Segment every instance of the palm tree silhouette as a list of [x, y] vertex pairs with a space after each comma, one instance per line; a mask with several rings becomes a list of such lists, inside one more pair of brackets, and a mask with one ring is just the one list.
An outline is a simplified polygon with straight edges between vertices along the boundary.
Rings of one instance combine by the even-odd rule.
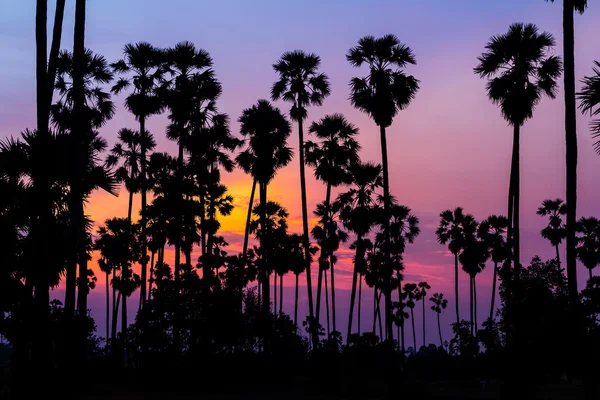
[[575, 233], [576, 229], [577, 185], [577, 165], [578, 155], [576, 121], [575, 53], [574, 13], [583, 14], [587, 6], [587, 0], [563, 0], [563, 45], [564, 67], [565, 125], [566, 153], [566, 190], [567, 218], [566, 225], [567, 233], [566, 244], [567, 272], [570, 301], [576, 305], [578, 301], [576, 255], [576, 240]]
[[559, 245], [561, 244], [563, 239], [566, 238], [566, 227], [562, 220], [561, 216], [567, 214], [567, 205], [560, 199], [551, 200], [551, 198], [543, 201], [542, 206], [538, 208], [537, 214], [541, 216], [548, 216], [549, 220], [548, 225], [542, 229], [541, 234], [544, 239], [547, 239], [556, 250], [556, 258], [559, 265], [560, 265]]
[[415, 300], [417, 301], [421, 300], [422, 302], [423, 319], [422, 322], [423, 332], [422, 330], [423, 338], [423, 346], [426, 346], [426, 335], [425, 302], [426, 296], [427, 294], [427, 290], [431, 289], [430, 285], [426, 282], [419, 282], [418, 287], [418, 294]]
[[141, 42], [134, 44], [127, 44], [124, 48], [124, 58], [110, 65], [116, 74], [125, 75], [120, 77], [112, 88], [112, 92], [118, 94], [132, 85], [132, 90], [125, 100], [125, 106], [136, 118], [139, 122], [139, 131], [141, 138], [141, 153], [139, 177], [139, 185], [141, 197], [141, 235], [142, 247], [141, 268], [143, 279], [142, 291], [146, 294], [147, 246], [146, 219], [147, 171], [147, 153], [149, 149], [145, 146], [150, 142], [146, 137], [150, 134], [146, 129], [146, 121], [150, 116], [161, 113], [163, 106], [163, 102], [159, 95], [159, 90], [162, 72], [161, 67], [165, 53], [146, 42]]
[[320, 243], [321, 255], [319, 259], [319, 277], [317, 287], [316, 322], [319, 323], [321, 287], [323, 272], [330, 268], [332, 290], [331, 288], [333, 330], [336, 331], [335, 293], [335, 284], [334, 263], [331, 259], [335, 257], [334, 253], [339, 245], [339, 241], [333, 238], [339, 230], [336, 230], [331, 208], [331, 188], [351, 183], [351, 176], [349, 172], [350, 165], [358, 161], [358, 153], [360, 146], [354, 137], [358, 134], [358, 129], [346, 120], [342, 114], [325, 115], [320, 121], [312, 123], [308, 132], [315, 134], [321, 141], [317, 143], [308, 140], [305, 145], [306, 163], [315, 168], [315, 177], [326, 184], [326, 197], [321, 210], [317, 209], [317, 216], [321, 217], [321, 227], [317, 234], [321, 234]]
[[508, 220], [505, 216], [491, 215], [479, 225], [477, 234], [480, 239], [486, 241], [488, 246], [488, 250], [494, 263], [491, 301], [490, 310], [490, 320], [493, 319], [498, 271], [498, 264], [506, 261], [509, 255], [509, 250], [507, 246], [505, 234], [508, 226]]
[[593, 269], [600, 264], [600, 221], [594, 217], [582, 217], [578, 222], [576, 231], [582, 235], [577, 237], [578, 244], [577, 251], [577, 256], [588, 270], [589, 274], [589, 279], [591, 280], [593, 276]]
[[[416, 64], [416, 60], [411, 49], [400, 42], [396, 36], [389, 34], [382, 37], [365, 36], [359, 40], [358, 45], [350, 49], [346, 56], [348, 62], [355, 67], [360, 67], [365, 63], [369, 69], [369, 74], [364, 78], [353, 78], [350, 83], [351, 89], [350, 103], [356, 108], [368, 114], [380, 129], [383, 175], [384, 205], [384, 223], [383, 227], [385, 238], [385, 260], [389, 259], [388, 253], [390, 245], [389, 221], [391, 204], [389, 185], [386, 133], [386, 128], [390, 126], [398, 111], [406, 108], [414, 98], [419, 88], [418, 80], [412, 76], [405, 73], [405, 68], [410, 64]], [[392, 306], [390, 290], [384, 291], [386, 310], [386, 331], [390, 338], [392, 334]]]
[[415, 302], [419, 300], [419, 295], [420, 291], [415, 283], [406, 283], [404, 286], [404, 290], [407, 295], [407, 300], [406, 304], [410, 311], [410, 317], [412, 326], [412, 330], [414, 342], [414, 348], [415, 354], [418, 350], [416, 336], [415, 326], [414, 319], [414, 309], [416, 305]]
[[438, 240], [441, 244], [448, 244], [449, 251], [454, 255], [455, 267], [455, 301], [456, 317], [457, 325], [460, 321], [459, 314], [458, 279], [458, 254], [464, 249], [465, 243], [465, 231], [470, 226], [475, 223], [472, 214], [464, 214], [462, 207], [458, 207], [453, 210], [446, 210], [440, 213], [440, 224], [436, 232]]
[[[356, 238], [352, 246], [355, 250], [353, 277], [347, 333], [346, 339], [348, 344], [352, 329], [352, 325], [357, 286], [359, 275], [362, 283], [362, 274], [366, 269], [365, 257], [368, 240], [367, 236], [375, 224], [375, 191], [382, 186], [381, 166], [377, 164], [357, 162], [351, 165], [349, 171], [352, 177], [353, 184], [348, 191], [339, 195], [337, 201], [341, 205], [340, 218], [346, 229], [355, 234]], [[358, 325], [360, 330], [360, 322]]]
[[405, 310], [407, 306], [406, 300], [408, 296], [407, 293], [400, 288], [399, 301], [394, 303], [395, 312], [394, 316], [395, 318], [395, 322], [398, 326], [400, 330], [399, 338], [399, 342], [400, 348], [403, 353], [405, 352], [405, 336], [404, 325], [405, 321], [409, 318], [409, 314]]
[[[288, 164], [292, 156], [292, 150], [286, 145], [291, 129], [290, 124], [280, 110], [265, 100], [259, 100], [257, 104], [243, 111], [239, 118], [240, 126], [240, 132], [248, 141], [247, 147], [236, 159], [239, 165], [251, 174], [254, 179], [259, 185], [260, 202], [262, 215], [260, 220], [262, 228], [266, 230], [267, 218], [266, 210], [267, 204], [267, 185], [272, 180], [279, 169]], [[268, 313], [270, 302], [268, 271], [271, 266], [269, 262], [270, 250], [269, 235], [265, 235], [261, 244], [263, 251], [263, 270], [267, 273], [262, 282], [262, 289], [263, 312]]]
[[[271, 96], [273, 101], [281, 99], [292, 103], [290, 117], [298, 123], [299, 144], [298, 148], [300, 167], [301, 193], [302, 206], [304, 246], [306, 262], [306, 270], [309, 310], [309, 316], [312, 321], [314, 314], [311, 271], [309, 262], [310, 252], [308, 218], [306, 191], [303, 128], [303, 122], [307, 117], [307, 109], [308, 105], [321, 106], [325, 97], [330, 94], [329, 81], [326, 75], [318, 71], [321, 61], [318, 55], [298, 50], [285, 52], [273, 66], [280, 79], [272, 85]], [[317, 344], [318, 336], [313, 334], [313, 346]]]
[[436, 312], [437, 316], [438, 332], [439, 333], [440, 345], [443, 346], [442, 331], [441, 332], [440, 316], [441, 312], [447, 307], [448, 301], [449, 300], [445, 299], [443, 293], [434, 293], [432, 297], [429, 299], [434, 305], [430, 308]]
[[[582, 91], [578, 93], [578, 97], [581, 101], [580, 105], [580, 109], [585, 113], [589, 112], [592, 117], [600, 115], [600, 89], [600, 62], [594, 61], [595, 67], [593, 68], [594, 76], [589, 77], [587, 76], [582, 80], [583, 86]], [[590, 123], [593, 139], [600, 139], [600, 119], [595, 119]], [[594, 145], [597, 153], [600, 154], [600, 140], [597, 140]]]
[[550, 54], [555, 44], [554, 36], [546, 32], [539, 33], [538, 28], [532, 24], [515, 23], [511, 25], [507, 33], [492, 37], [486, 46], [486, 51], [478, 58], [479, 64], [473, 71], [481, 77], [489, 79], [486, 87], [488, 96], [492, 102], [500, 106], [502, 115], [513, 127], [513, 144], [508, 202], [508, 241], [513, 253], [515, 271], [520, 268], [520, 221], [519, 217], [520, 195], [520, 131], [525, 121], [532, 118], [535, 109], [544, 94], [553, 99], [556, 97], [557, 79], [561, 72], [562, 66], [559, 58]]

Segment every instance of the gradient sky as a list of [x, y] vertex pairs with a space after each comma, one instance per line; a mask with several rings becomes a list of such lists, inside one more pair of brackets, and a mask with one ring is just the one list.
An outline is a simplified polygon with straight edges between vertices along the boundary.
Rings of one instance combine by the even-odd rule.
[[[480, 220], [491, 214], [505, 214], [512, 134], [497, 108], [486, 99], [485, 82], [471, 72], [489, 37], [506, 31], [511, 22], [531, 22], [557, 36], [556, 54], [561, 55], [561, 4], [548, 4], [540, 0], [473, 0], [319, 1], [212, 1], [170, 0], [104, 0], [87, 2], [86, 45], [112, 62], [120, 58], [124, 44], [143, 40], [164, 48], [186, 39], [209, 51], [214, 59], [214, 67], [224, 89], [219, 108], [231, 116], [233, 132], [238, 132], [237, 116], [260, 98], [267, 98], [276, 76], [271, 66], [285, 50], [302, 49], [322, 56], [322, 70], [330, 77], [332, 93], [322, 107], [309, 109], [309, 122], [331, 113], [340, 112], [360, 128], [361, 158], [380, 162], [380, 145], [377, 128], [371, 120], [348, 104], [349, 80], [365, 73], [348, 65], [345, 55], [361, 36], [394, 33], [414, 50], [419, 64], [407, 70], [421, 81], [421, 88], [411, 106], [397, 116], [388, 133], [391, 192], [421, 219], [422, 235], [407, 249], [405, 277], [409, 281], [427, 280], [435, 291], [442, 291], [453, 302], [453, 259], [436, 240], [434, 233], [440, 210], [461, 206]], [[549, 243], [538, 236], [546, 221], [534, 213], [543, 199], [565, 196], [564, 115], [561, 91], [557, 100], [544, 99], [533, 117], [523, 128], [521, 147], [521, 189], [522, 263], [538, 253], [545, 260], [555, 255]], [[17, 134], [25, 128], [35, 128], [35, 1], [3, 0], [0, 4], [0, 46], [4, 54], [0, 70], [0, 138]], [[600, 157], [594, 153], [588, 127], [589, 117], [578, 116], [579, 150], [578, 216], [598, 215]], [[592, 60], [599, 59], [600, 7], [595, 7], [576, 19], [576, 79], [591, 73]], [[234, 249], [239, 249], [251, 180], [238, 170], [224, 177], [237, 206], [232, 216], [222, 219], [223, 231]], [[269, 190], [271, 199], [281, 202], [291, 213], [291, 229], [300, 232], [301, 222], [298, 158], [277, 176]], [[119, 198], [96, 192], [86, 210], [99, 225], [106, 218], [126, 215], [126, 197], [123, 189]], [[351, 273], [350, 252], [342, 249], [337, 274], [338, 329], [345, 330]], [[137, 128], [133, 117], [122, 108], [123, 97], [116, 97], [117, 115], [100, 131], [112, 147], [120, 127]], [[492, 268], [478, 276], [479, 321], [489, 312]], [[165, 139], [166, 115], [151, 118], [148, 124], [158, 143], [158, 150], [175, 153], [175, 144]], [[62, 47], [71, 50], [75, 1], [67, 1]], [[324, 186], [313, 178], [308, 169], [308, 210], [324, 199]], [[100, 334], [103, 330], [102, 288], [96, 289], [90, 297]], [[461, 314], [468, 317], [468, 279], [461, 274]], [[292, 279], [286, 283], [286, 311], [293, 309]], [[450, 307], [442, 316], [443, 324], [451, 323], [455, 315]], [[371, 309], [372, 295], [365, 295], [363, 309]], [[436, 331], [428, 330], [427, 342], [437, 341]], [[580, 287], [588, 273], [580, 266]], [[289, 144], [297, 148], [296, 128]], [[368, 330], [370, 316], [364, 318], [363, 330]], [[428, 313], [428, 323], [434, 324], [434, 313]], [[280, 108], [287, 112], [290, 106], [281, 102]], [[49, 26], [54, 13], [51, 5]], [[55, 296], [63, 297], [59, 287]]]

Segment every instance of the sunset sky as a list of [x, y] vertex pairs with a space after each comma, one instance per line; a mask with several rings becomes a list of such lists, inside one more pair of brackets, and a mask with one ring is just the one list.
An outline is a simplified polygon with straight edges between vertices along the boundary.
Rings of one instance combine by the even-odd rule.
[[[538, 0], [460, 0], [280, 1], [105, 0], [88, 2], [85, 46], [113, 61], [120, 59], [124, 44], [144, 41], [166, 48], [186, 39], [210, 52], [224, 91], [218, 106], [231, 116], [233, 133], [239, 132], [238, 115], [261, 98], [267, 98], [276, 75], [271, 66], [287, 50], [301, 49], [322, 56], [322, 71], [330, 77], [332, 94], [321, 107], [309, 108], [308, 123], [331, 113], [342, 113], [359, 128], [363, 160], [381, 162], [378, 129], [368, 116], [352, 108], [348, 102], [350, 78], [366, 73], [347, 64], [344, 54], [363, 36], [393, 33], [413, 49], [418, 63], [407, 70], [422, 83], [415, 100], [407, 110], [401, 111], [388, 131], [391, 193], [420, 218], [422, 233], [405, 254], [406, 281], [429, 281], [432, 293], [442, 291], [451, 302], [441, 319], [445, 325], [453, 321], [453, 258], [437, 241], [434, 233], [441, 210], [462, 206], [479, 220], [491, 214], [506, 214], [506, 207], [512, 131], [493, 104], [486, 98], [485, 82], [472, 72], [490, 35], [504, 33], [512, 22], [530, 22], [557, 36], [556, 54], [561, 55], [562, 6]], [[522, 263], [526, 263], [536, 254], [547, 260], [555, 255], [551, 245], [538, 236], [547, 221], [534, 213], [544, 198], [564, 198], [565, 182], [564, 108], [561, 91], [557, 100], [544, 99], [522, 131], [521, 154], [521, 191]], [[0, 69], [0, 138], [16, 135], [26, 128], [35, 128], [35, 1], [3, 0], [0, 4], [0, 46], [4, 52]], [[600, 157], [594, 153], [586, 116], [578, 116], [579, 155], [578, 216], [600, 216]], [[576, 18], [576, 75], [578, 80], [591, 73], [592, 61], [600, 59], [600, 7], [593, 3], [586, 14]], [[236, 208], [232, 215], [222, 220], [222, 229], [233, 250], [240, 249], [251, 179], [238, 169], [223, 178], [235, 200]], [[301, 218], [298, 161], [297, 157], [277, 177], [269, 188], [270, 199], [280, 202], [290, 211], [292, 230], [301, 232]], [[118, 198], [104, 193], [94, 193], [86, 210], [98, 225], [111, 216], [126, 216], [127, 196], [123, 189]], [[338, 327], [345, 327], [351, 276], [350, 250], [342, 250], [336, 271]], [[116, 116], [100, 130], [112, 147], [120, 128], [137, 128], [136, 120], [122, 107], [124, 96], [118, 96]], [[479, 321], [483, 321], [489, 311], [492, 265], [478, 277]], [[175, 144], [165, 138], [166, 115], [152, 117], [147, 124], [157, 141], [157, 150], [175, 153]], [[325, 187], [314, 179], [308, 168], [308, 210], [324, 199]], [[72, 49], [74, 1], [67, 1], [62, 48]], [[100, 334], [103, 330], [103, 289], [98, 287], [90, 297]], [[468, 317], [468, 277], [461, 273], [461, 316]], [[292, 278], [286, 285], [286, 311], [293, 311]], [[372, 308], [372, 291], [362, 303], [365, 310]], [[289, 144], [297, 149], [297, 131], [295, 126]], [[430, 328], [427, 342], [437, 342], [437, 332]], [[580, 288], [588, 273], [580, 266]], [[50, 1], [49, 26], [51, 30], [54, 9]], [[301, 299], [304, 312], [307, 292], [303, 287]], [[368, 330], [370, 317], [365, 317], [362, 330]], [[285, 113], [290, 105], [277, 103]], [[430, 312], [427, 321], [434, 324], [434, 314]], [[60, 288], [54, 294], [62, 299]]]

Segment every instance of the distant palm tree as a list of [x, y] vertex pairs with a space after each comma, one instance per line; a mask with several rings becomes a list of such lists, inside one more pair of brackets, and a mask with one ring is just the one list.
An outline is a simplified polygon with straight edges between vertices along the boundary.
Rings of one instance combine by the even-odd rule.
[[438, 330], [440, 342], [440, 345], [443, 346], [442, 331], [441, 332], [440, 316], [441, 312], [447, 307], [448, 301], [449, 300], [445, 299], [443, 293], [434, 293], [430, 300], [434, 305], [430, 308], [436, 312], [437, 316]]
[[[419, 83], [417, 79], [405, 73], [405, 67], [416, 64], [416, 60], [412, 51], [409, 47], [401, 43], [396, 36], [390, 34], [377, 38], [370, 36], [366, 36], [360, 39], [357, 46], [350, 49], [346, 56], [348, 62], [355, 67], [368, 66], [369, 72], [365, 78], [353, 78], [350, 83], [351, 89], [350, 99], [353, 106], [369, 115], [380, 129], [380, 133], [383, 173], [384, 207], [384, 224], [385, 246], [384, 259], [388, 260], [389, 242], [389, 224], [391, 201], [389, 185], [386, 130], [392, 123], [399, 110], [405, 109], [414, 98], [419, 88]], [[392, 337], [392, 309], [391, 294], [389, 290], [384, 291], [386, 310], [386, 332]]]
[[491, 215], [479, 225], [477, 234], [479, 238], [486, 241], [488, 246], [488, 250], [491, 254], [491, 258], [494, 263], [491, 303], [490, 310], [490, 320], [493, 319], [495, 301], [498, 270], [498, 264], [506, 261], [509, 254], [509, 250], [507, 246], [505, 234], [508, 226], [508, 219], [503, 216]]
[[[353, 244], [355, 251], [353, 277], [346, 341], [348, 342], [352, 331], [352, 325], [358, 278], [361, 273], [366, 270], [366, 262], [365, 257], [368, 240], [367, 236], [375, 224], [375, 216], [376, 190], [382, 186], [381, 166], [377, 164], [359, 162], [351, 165], [349, 171], [352, 177], [353, 184], [348, 191], [339, 195], [337, 201], [341, 204], [340, 218], [346, 229], [355, 234], [357, 238]], [[362, 274], [360, 278], [362, 283]]]
[[[266, 210], [267, 204], [267, 186], [275, 176], [278, 170], [290, 162], [292, 155], [292, 150], [286, 145], [291, 129], [290, 124], [280, 110], [265, 100], [259, 100], [257, 104], [243, 111], [239, 118], [240, 126], [240, 133], [247, 138], [247, 148], [236, 159], [239, 165], [250, 173], [254, 179], [259, 184], [260, 202], [262, 215], [260, 220], [262, 228], [266, 230], [267, 218]], [[261, 245], [263, 252], [263, 268], [265, 275], [262, 283], [263, 289], [262, 294], [263, 312], [268, 313], [270, 302], [268, 272], [271, 267], [269, 264], [270, 248], [269, 238], [266, 234]]]
[[322, 273], [330, 267], [332, 291], [331, 289], [333, 330], [336, 331], [335, 292], [335, 277], [332, 259], [336, 249], [330, 248], [339, 246], [339, 241], [332, 238], [336, 235], [335, 222], [333, 218], [333, 211], [331, 205], [331, 188], [350, 183], [352, 178], [349, 172], [350, 165], [358, 161], [358, 153], [360, 146], [354, 137], [358, 134], [358, 129], [346, 120], [340, 113], [326, 116], [319, 121], [312, 124], [308, 131], [316, 135], [320, 142], [307, 141], [305, 145], [306, 163], [315, 168], [315, 177], [326, 184], [326, 197], [319, 215], [322, 221], [322, 236], [320, 245], [321, 253], [319, 267], [319, 276], [317, 288], [316, 322], [319, 322]]
[[567, 205], [560, 199], [551, 200], [551, 198], [543, 201], [542, 206], [538, 208], [537, 214], [541, 216], [549, 216], [549, 222], [547, 226], [541, 230], [541, 234], [543, 238], [549, 240], [556, 250], [556, 258], [559, 265], [560, 265], [559, 245], [561, 244], [563, 239], [566, 238], [566, 227], [562, 220], [561, 216], [567, 214]]
[[476, 222], [471, 214], [464, 214], [462, 207], [457, 207], [456, 209], [443, 211], [440, 215], [440, 224], [436, 232], [438, 240], [441, 244], [448, 244], [449, 251], [454, 255], [455, 267], [455, 298], [456, 320], [458, 324], [460, 321], [459, 315], [458, 278], [458, 254], [464, 249], [465, 243], [465, 230], [470, 228]]
[[[146, 220], [147, 170], [147, 153], [149, 149], [145, 146], [150, 142], [146, 137], [150, 134], [146, 129], [146, 121], [150, 116], [158, 114], [162, 111], [164, 104], [158, 93], [163, 72], [161, 68], [165, 53], [146, 42], [141, 42], [134, 44], [127, 44], [124, 48], [124, 58], [111, 65], [115, 73], [122, 75], [112, 88], [112, 92], [117, 94], [133, 85], [131, 93], [126, 97], [125, 106], [136, 118], [139, 122], [139, 131], [141, 138], [141, 153], [139, 177], [139, 185], [141, 197], [141, 236], [142, 246], [141, 267], [142, 275], [146, 278], [147, 262], [147, 245]], [[146, 283], [144, 278], [143, 286], [144, 295]]]
[[426, 282], [419, 282], [418, 287], [418, 294], [416, 298], [417, 301], [420, 300], [422, 301], [422, 307], [423, 315], [422, 324], [423, 346], [426, 346], [426, 329], [425, 306], [425, 301], [427, 293], [427, 290], [431, 289], [430, 285]]
[[414, 319], [414, 310], [416, 303], [419, 299], [419, 290], [417, 284], [411, 283], [406, 283], [404, 286], [404, 290], [407, 295], [407, 300], [406, 304], [410, 311], [410, 317], [412, 326], [412, 330], [414, 342], [414, 348], [415, 354], [418, 350], [416, 336], [415, 326]]
[[[330, 94], [329, 81], [326, 75], [318, 71], [321, 61], [319, 56], [313, 53], [306, 53], [300, 50], [285, 52], [273, 66], [279, 77], [278, 81], [273, 84], [271, 91], [271, 96], [273, 101], [281, 99], [293, 103], [290, 112], [290, 117], [298, 123], [299, 144], [298, 148], [300, 167], [301, 191], [304, 247], [307, 265], [306, 270], [309, 310], [311, 321], [314, 315], [311, 272], [309, 263], [310, 253], [308, 218], [306, 193], [303, 126], [303, 122], [308, 116], [306, 108], [310, 105], [321, 106], [325, 98]], [[317, 335], [313, 335], [313, 345], [317, 344]]]
[[587, 0], [563, 0], [563, 45], [564, 67], [565, 125], [566, 151], [566, 188], [567, 218], [566, 224], [567, 232], [566, 246], [567, 252], [567, 274], [570, 300], [575, 305], [578, 301], [576, 255], [576, 239], [575, 235], [577, 214], [576, 210], [577, 204], [577, 162], [578, 156], [576, 122], [576, 95], [575, 72], [575, 45], [574, 22], [574, 11], [583, 14], [587, 6]]
[[520, 269], [520, 226], [519, 222], [520, 190], [520, 131], [525, 122], [533, 117], [533, 112], [544, 94], [553, 99], [556, 97], [557, 84], [556, 80], [560, 75], [563, 65], [557, 56], [550, 55], [555, 45], [555, 39], [550, 33], [544, 32], [540, 33], [537, 27], [532, 24], [515, 23], [510, 26], [507, 33], [492, 37], [486, 46], [486, 52], [479, 57], [479, 65], [473, 69], [475, 73], [488, 80], [487, 93], [492, 102], [500, 106], [502, 115], [513, 127], [513, 144], [508, 202], [508, 240], [513, 252], [515, 270]]
[[597, 218], [591, 217], [587, 218], [583, 217], [578, 221], [577, 232], [581, 234], [581, 236], [577, 237], [578, 244], [577, 251], [577, 256], [588, 270], [589, 274], [590, 281], [594, 275], [592, 270], [600, 264], [600, 222]]
[[[582, 91], [578, 95], [579, 99], [581, 100], [580, 109], [585, 113], [589, 112], [592, 117], [600, 116], [600, 62], [594, 61], [595, 67], [593, 68], [594, 76], [589, 77], [585, 76], [582, 82], [583, 86]], [[593, 138], [600, 139], [600, 119], [594, 119], [591, 123], [591, 129]], [[600, 140], [597, 140], [594, 145], [597, 153], [600, 154]]]
[[398, 338], [400, 348], [403, 353], [405, 350], [405, 336], [404, 325], [405, 321], [409, 318], [409, 314], [405, 311], [407, 306], [406, 300], [407, 298], [407, 293], [400, 288], [399, 302], [394, 302], [395, 314], [395, 322], [398, 326], [400, 330], [399, 339]]

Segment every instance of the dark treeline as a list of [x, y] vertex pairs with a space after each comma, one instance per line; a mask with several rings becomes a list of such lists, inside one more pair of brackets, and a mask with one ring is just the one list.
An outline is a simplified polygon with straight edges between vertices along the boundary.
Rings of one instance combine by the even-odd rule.
[[[361, 161], [357, 127], [338, 113], [311, 122], [309, 110], [324, 103], [331, 90], [318, 55], [297, 50], [285, 53], [272, 66], [278, 77], [271, 87], [271, 99], [259, 99], [239, 114], [240, 132], [231, 132], [230, 118], [218, 108], [222, 88], [209, 53], [186, 41], [162, 49], [145, 42], [125, 45], [122, 60], [109, 60], [85, 47], [86, 0], [76, 0], [73, 50], [60, 50], [65, 1], [57, 0], [48, 54], [47, 0], [36, 0], [36, 69], [37, 127], [0, 143], [0, 333], [9, 362], [1, 377], [16, 396], [55, 390], [36, 383], [43, 377], [72, 376], [64, 382], [79, 393], [139, 385], [144, 390], [226, 391], [236, 387], [367, 396], [392, 395], [400, 389], [408, 395], [434, 396], [437, 381], [448, 397], [461, 398], [484, 391], [500, 396], [531, 395], [543, 385], [559, 383], [564, 378], [593, 398], [599, 334], [600, 280], [592, 271], [600, 262], [600, 221], [593, 217], [576, 218], [576, 99], [582, 112], [600, 114], [600, 63], [584, 81], [582, 93], [575, 94], [573, 13], [585, 11], [586, 0], [564, 0], [564, 61], [555, 55], [555, 37], [531, 24], [512, 24], [507, 32], [490, 38], [473, 71], [487, 81], [487, 94], [514, 131], [506, 216], [491, 215], [480, 222], [460, 207], [441, 212], [437, 238], [453, 254], [455, 287], [453, 298], [422, 282], [407, 282], [403, 277], [405, 248], [420, 236], [419, 219], [391, 193], [386, 130], [418, 94], [419, 80], [408, 73], [417, 62], [412, 50], [393, 35], [363, 37], [345, 56], [358, 73], [350, 82], [350, 104], [370, 116], [381, 137], [381, 164]], [[536, 257], [522, 265], [520, 233], [520, 131], [544, 97], [555, 99], [560, 75], [565, 79], [567, 199], [544, 200], [537, 213], [549, 221], [540, 234], [556, 249], [556, 257], [546, 261]], [[242, 252], [233, 252], [220, 232], [220, 218], [231, 213], [235, 203], [220, 175], [240, 167], [252, 181]], [[269, 183], [294, 157], [290, 142], [297, 133], [303, 226], [301, 235], [289, 232], [287, 208], [269, 199]], [[128, 216], [108, 219], [97, 230], [84, 210], [92, 192], [99, 189], [116, 196], [122, 184], [128, 195]], [[338, 249], [344, 244], [354, 251], [348, 326], [340, 326], [335, 281]], [[115, 95], [119, 95], [138, 124], [120, 130], [112, 149], [98, 131], [115, 115]], [[485, 267], [494, 268], [489, 318], [477, 321], [477, 277]], [[177, 143], [177, 155], [161, 152], [146, 125], [159, 113], [169, 116], [165, 136]], [[86, 301], [90, 290], [106, 292], [106, 332], [97, 332]], [[306, 173], [312, 173], [325, 186], [325, 197], [314, 210], [307, 210]], [[469, 276], [469, 317], [459, 315], [459, 269]], [[283, 276], [295, 277], [294, 315], [283, 313]], [[444, 338], [439, 316], [449, 305], [455, 315], [451, 338]], [[300, 280], [306, 278], [308, 317], [298, 316]], [[105, 288], [96, 288], [97, 278], [89, 264], [93, 250], [99, 254], [98, 269], [104, 276]], [[372, 306], [372, 330], [361, 332], [362, 305]], [[589, 280], [577, 288], [576, 259], [589, 271]], [[50, 290], [61, 284], [65, 289], [65, 299], [50, 301]], [[425, 329], [437, 329], [440, 343], [426, 343]], [[437, 315], [437, 327], [425, 326], [426, 314]], [[167, 248], [176, 250], [172, 266], [164, 259]], [[290, 108], [283, 111], [271, 103], [282, 99]], [[600, 123], [591, 125], [592, 134], [600, 137]], [[416, 337], [415, 324], [422, 323], [422, 338]], [[312, 230], [307, 220], [313, 215], [318, 219]], [[316, 282], [311, 281], [312, 267], [317, 267]], [[139, 290], [139, 304], [129, 301]], [[134, 204], [134, 194], [140, 194], [141, 204]], [[558, 251], [564, 239], [566, 256]]]

